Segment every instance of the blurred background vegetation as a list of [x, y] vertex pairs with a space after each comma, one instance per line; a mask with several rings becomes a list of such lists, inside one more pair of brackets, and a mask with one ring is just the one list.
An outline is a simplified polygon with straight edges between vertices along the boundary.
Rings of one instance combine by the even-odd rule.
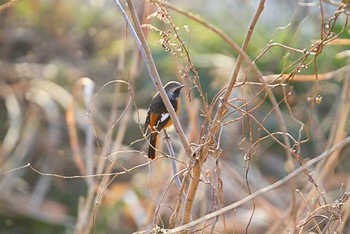
[[[77, 224], [83, 213], [81, 208], [88, 197], [90, 185], [95, 182], [102, 187], [88, 215], [93, 215], [93, 229], [98, 233], [127, 233], [151, 229], [153, 220], [154, 210], [168, 185], [170, 189], [162, 202], [173, 208], [176, 203], [177, 187], [171, 182], [170, 161], [163, 157], [151, 167], [142, 152], [148, 147], [140, 129], [144, 121], [143, 116], [155, 91], [154, 87], [121, 14], [113, 1], [99, 0], [30, 0], [0, 1], [0, 125], [0, 233], [77, 233]], [[305, 161], [318, 155], [331, 146], [332, 129], [338, 121], [337, 111], [349, 107], [349, 100], [341, 102], [345, 82], [349, 86], [349, 72], [339, 72], [319, 82], [291, 81], [273, 90], [283, 112], [289, 133], [301, 142], [301, 154]], [[325, 23], [321, 22], [318, 1], [304, 1], [275, 0], [267, 1], [246, 53], [254, 60], [271, 43], [279, 43], [300, 50], [307, 50], [319, 39], [321, 27], [336, 13], [337, 7], [327, 3], [323, 5]], [[204, 26], [176, 12], [168, 10], [189, 51], [192, 60], [199, 74], [199, 79], [209, 103], [228, 81], [238, 55], [224, 40]], [[219, 28], [241, 46], [259, 0], [218, 1], [179, 1], [172, 4], [197, 15]], [[249, 131], [244, 130], [248, 122], [238, 121], [224, 128], [222, 142], [222, 179], [225, 186], [223, 190], [226, 205], [249, 194], [244, 186], [245, 169], [243, 157], [249, 146]], [[283, 148], [270, 138], [253, 147], [254, 157], [248, 176], [252, 192], [267, 185], [290, 172]], [[308, 67], [299, 68], [300, 75], [325, 74], [348, 66], [350, 31], [345, 25], [347, 18], [342, 16], [337, 21], [333, 30], [343, 41], [327, 45], [317, 57], [316, 63], [311, 62]], [[273, 227], [274, 217], [281, 216], [290, 206], [292, 196], [291, 187], [284, 186], [257, 201], [249, 234]], [[179, 79], [183, 82], [186, 62], [182, 56], [174, 56], [163, 49], [158, 31], [144, 27], [163, 83]], [[278, 46], [268, 49], [255, 63], [263, 75], [288, 74], [296, 69], [300, 54]], [[330, 195], [330, 201], [334, 201], [349, 189], [349, 149], [345, 149], [336, 159], [327, 180], [320, 180]], [[214, 189], [204, 183], [198, 192], [194, 213], [196, 218], [219, 208]], [[263, 101], [252, 113], [271, 133], [278, 130], [275, 116], [267, 114], [273, 109], [263, 93], [252, 102], [252, 107]], [[179, 119], [186, 131], [190, 121], [188, 108], [197, 109], [197, 133], [202, 119], [197, 101], [198, 93], [195, 89], [190, 93], [184, 93], [182, 102], [187, 102]], [[235, 220], [228, 230], [244, 233], [253, 209], [251, 203], [231, 214]], [[145, 17], [157, 10], [156, 6], [140, 1], [135, 1], [139, 11], [146, 5], [144, 12], [145, 23], [163, 29], [168, 27], [163, 21]], [[254, 96], [262, 87], [251, 84], [246, 88], [235, 88], [231, 98], [239, 98], [245, 95]], [[102, 185], [102, 176], [84, 178], [79, 176], [122, 171], [127, 172], [108, 179], [108, 189]], [[89, 173], [79, 162], [79, 153], [85, 161], [86, 154], [92, 155], [93, 172]], [[215, 159], [209, 157], [203, 171], [210, 171], [215, 175]], [[187, 162], [174, 132], [172, 142], [183, 161]], [[251, 137], [255, 140], [261, 138], [261, 129], [253, 123]], [[170, 217], [172, 209], [161, 207], [159, 217]], [[347, 115], [341, 139], [346, 137], [350, 129]], [[301, 190], [306, 184], [304, 175], [294, 185]], [[245, 64], [239, 77], [250, 76], [246, 81], [255, 82], [252, 73], [244, 74]], [[233, 112], [225, 121], [234, 120], [243, 114]], [[349, 221], [345, 218], [342, 225], [349, 231]], [[168, 218], [157, 224], [166, 227]], [[317, 103], [307, 99], [315, 96], [319, 98]], [[121, 79], [130, 83], [109, 82]], [[218, 224], [217, 232], [222, 233], [224, 229]], [[191, 82], [185, 78], [185, 83], [191, 88]], [[129, 171], [124, 169], [142, 165]], [[306, 125], [301, 131], [300, 122]], [[91, 88], [94, 96], [88, 94]], [[25, 168], [10, 171], [21, 166]], [[200, 139], [193, 139], [194, 144]]]

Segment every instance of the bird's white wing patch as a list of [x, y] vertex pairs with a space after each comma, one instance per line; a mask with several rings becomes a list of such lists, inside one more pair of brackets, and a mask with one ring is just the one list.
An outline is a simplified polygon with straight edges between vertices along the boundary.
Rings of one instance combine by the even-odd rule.
[[164, 122], [168, 117], [169, 119], [170, 114], [169, 116], [169, 113], [164, 113], [161, 115], [160, 122]]

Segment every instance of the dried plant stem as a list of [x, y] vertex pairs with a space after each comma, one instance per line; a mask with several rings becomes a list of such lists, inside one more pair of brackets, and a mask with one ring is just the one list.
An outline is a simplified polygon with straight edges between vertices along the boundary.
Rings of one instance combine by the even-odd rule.
[[189, 173], [185, 173], [187, 174], [183, 177], [182, 184], [182, 185], [178, 193], [177, 198], [177, 203], [175, 207], [175, 209], [169, 220], [169, 228], [174, 228], [176, 223], [178, 220], [178, 214], [179, 216], [181, 206], [183, 202], [182, 201], [182, 194], [184, 193], [185, 185], [185, 180], [186, 182], [189, 178], [190, 174]]
[[[93, 223], [93, 204], [98, 205], [100, 201], [98, 196], [98, 192], [97, 188], [103, 189], [106, 182], [110, 175], [107, 175], [110, 173], [103, 173], [105, 174], [101, 180], [95, 180], [94, 184], [89, 185], [86, 198], [81, 202], [81, 206], [79, 209], [78, 219], [76, 225], [76, 231], [75, 233], [79, 234], [90, 233], [91, 228]], [[105, 169], [107, 160], [107, 156], [111, 147], [111, 141], [112, 143], [111, 135], [113, 128], [114, 130], [114, 123], [117, 116], [116, 105], [112, 112], [108, 121], [108, 126], [113, 126], [111, 129], [109, 129], [103, 142], [104, 142], [100, 154], [99, 152], [100, 157], [99, 161], [97, 165], [96, 174], [102, 174]], [[119, 92], [115, 92], [115, 95], [118, 95]]]
[[[282, 136], [285, 146], [285, 150], [287, 157], [288, 162], [289, 160], [289, 165], [293, 165], [292, 159], [292, 155], [290, 142], [287, 135], [288, 131], [281, 111], [278, 103], [273, 93], [268, 84], [265, 80], [261, 74], [258, 79], [264, 86], [264, 88], [273, 106], [271, 112], [274, 111], [276, 112], [277, 121], [280, 128], [284, 134]], [[245, 39], [242, 49], [246, 50], [248, 44], [252, 34], [253, 30], [258, 19], [264, 7], [264, 1], [260, 1], [258, 9], [252, 21]], [[226, 91], [223, 97], [224, 104], [226, 102], [234, 85], [230, 88], [231, 81], [236, 82], [236, 78], [238, 74], [240, 67], [237, 68], [238, 64], [240, 66], [239, 62], [241, 57], [241, 53], [237, 59], [237, 63], [230, 82], [229, 86]], [[222, 113], [222, 109], [224, 112], [224, 105], [222, 105], [221, 109], [218, 114]], [[301, 164], [303, 162], [299, 160]]]
[[[200, 150], [199, 155], [195, 159], [192, 171], [192, 175], [190, 183], [187, 194], [187, 198], [184, 211], [183, 220], [182, 224], [184, 225], [190, 221], [190, 220], [194, 198], [199, 185], [201, 169], [201, 165], [205, 160], [208, 155], [210, 144], [208, 144]], [[221, 121], [224, 116], [226, 109], [225, 105], [221, 105], [221, 106], [217, 112], [214, 120], [207, 138], [205, 142], [214, 142], [214, 137], [220, 129], [221, 125]], [[237, 59], [236, 65], [223, 97], [223, 104], [226, 103], [231, 93], [233, 88], [236, 83], [237, 78], [241, 65], [243, 59], [240, 53]], [[241, 50], [245, 51], [247, 48], [255, 26], [260, 15], [264, 8], [265, 0], [261, 0], [258, 8], [251, 23], [247, 34]]]
[[[341, 73], [345, 73], [349, 70], [350, 66], [348, 65], [326, 73], [318, 74], [317, 77], [314, 74], [310, 75], [301, 75], [297, 74], [293, 75], [293, 81], [296, 82], [311, 82], [324, 81], [332, 79], [336, 77]], [[275, 81], [286, 81], [291, 78], [290, 74], [275, 74], [271, 75], [263, 76], [264, 80], [268, 83]]]
[[2, 143], [0, 149], [0, 165], [5, 168], [6, 163], [10, 156], [10, 152], [15, 148], [20, 138], [20, 131], [23, 120], [21, 107], [19, 101], [18, 101], [14, 91], [11, 87], [4, 83], [0, 82], [1, 86], [0, 87], [0, 97], [4, 99], [7, 113], [8, 113], [9, 125], [7, 132], [2, 134], [4, 135]]
[[92, 205], [93, 203], [95, 192], [96, 190], [94, 185], [90, 185], [87, 192], [87, 196], [86, 199], [84, 199], [79, 203], [80, 207], [78, 207], [78, 211], [79, 211], [75, 228], [75, 232], [76, 234], [80, 234], [89, 233], [90, 229], [90, 226], [88, 220], [90, 219], [88, 218], [90, 214]]
[[[105, 174], [99, 184], [99, 189], [96, 193], [95, 199], [96, 205], [94, 211], [90, 215], [90, 222], [89, 220], [90, 230], [93, 223], [94, 216], [97, 211], [97, 206], [100, 203], [107, 188], [110, 183], [117, 175], [110, 175], [113, 169], [113, 162], [110, 166], [106, 167], [106, 162], [108, 162], [107, 158], [100, 159], [100, 163], [105, 165], [100, 168], [104, 168], [104, 174]], [[130, 98], [124, 110], [121, 114], [121, 118], [119, 118], [116, 122], [120, 122], [117, 135], [115, 138], [114, 142], [108, 140], [108, 149], [110, 146], [113, 151], [117, 151], [121, 148], [123, 140], [125, 136], [128, 124], [127, 124], [130, 118], [132, 108], [131, 104], [131, 100]], [[117, 115], [118, 106], [121, 104], [117, 102], [113, 105], [114, 107], [110, 118], [111, 122], [116, 119], [112, 117], [118, 116]], [[118, 84], [115, 89], [116, 90], [115, 95], [120, 94], [120, 85]], [[130, 86], [128, 84], [129, 92], [132, 93]], [[114, 129], [116, 123], [114, 123], [112, 129]], [[131, 99], [133, 97], [130, 93]], [[118, 100], [116, 97], [114, 100]], [[110, 131], [109, 135], [112, 132]]]
[[165, 105], [168, 111], [173, 122], [174, 127], [177, 133], [188, 156], [191, 157], [192, 153], [189, 143], [182, 128], [178, 119], [175, 111], [170, 102], [169, 98], [168, 98], [163, 86], [159, 75], [149, 47], [137, 16], [135, 8], [132, 0], [127, 0], [128, 5], [133, 25], [130, 21], [119, 1], [115, 0], [118, 7], [122, 13], [130, 28], [133, 33], [134, 38], [142, 54], [150, 76]]
[[318, 156], [307, 162], [303, 165], [293, 171], [283, 178], [268, 186], [258, 190], [252, 194], [238, 201], [216, 211], [191, 222], [176, 228], [167, 231], [167, 233], [176, 233], [187, 230], [199, 224], [223, 214], [234, 209], [251, 200], [265, 193], [275, 189], [280, 186], [284, 184], [302, 172], [306, 169], [323, 159], [329, 157], [332, 153], [345, 147], [350, 144], [350, 137], [348, 137], [343, 140]]
[[[178, 170], [176, 165], [176, 161], [175, 159], [176, 157], [175, 152], [172, 145], [171, 140], [165, 129], [164, 130], [163, 132], [165, 133], [164, 141], [167, 147], [169, 154], [171, 157], [171, 161], [174, 177], [175, 175], [175, 182], [179, 190], [181, 190], [182, 185], [180, 179], [178, 175]], [[187, 199], [186, 198], [186, 196], [184, 193], [183, 195], [183, 200]]]
[[18, 0], [12, 0], [8, 2], [1, 5], [0, 6], [0, 12], [1, 12], [6, 9], [14, 5]]
[[218, 35], [220, 37], [235, 51], [247, 62], [249, 66], [247, 70], [252, 69], [252, 70], [256, 76], [260, 79], [263, 77], [256, 65], [245, 51], [241, 49], [239, 45], [234, 41], [226, 34], [223, 31], [212, 24], [207, 22], [203, 19], [178, 7], [171, 4], [172, 3], [156, 0], [151, 0], [153, 1], [168, 8], [193, 20], [198, 23], [207, 28]]
[[[246, 51], [250, 41], [252, 35], [256, 24], [264, 8], [265, 0], [261, 0], [259, 4], [258, 8], [254, 16], [244, 40], [241, 50]], [[236, 64], [228, 84], [225, 92], [223, 96], [223, 100], [225, 103], [228, 99], [236, 83], [238, 74], [241, 67], [242, 59], [243, 59], [241, 55], [239, 53]], [[224, 106], [222, 106], [219, 112], [221, 116], [224, 112]]]
[[[350, 110], [349, 97], [350, 99], [350, 84], [349, 79], [345, 78], [344, 81], [342, 94], [338, 104], [337, 110], [334, 118], [335, 120], [331, 132], [326, 150], [330, 148], [331, 146], [335, 145], [342, 140], [346, 136], [344, 131], [349, 114]], [[322, 162], [317, 166], [316, 171], [318, 182], [317, 186], [309, 185], [307, 197], [312, 198], [318, 196], [324, 197], [326, 195], [320, 191], [318, 187], [320, 187], [325, 180], [332, 172], [339, 161], [337, 160], [339, 156], [339, 150], [332, 153], [332, 154], [326, 161]], [[306, 204], [305, 202], [298, 205], [298, 214], [302, 213], [305, 210]], [[304, 214], [308, 217], [311, 216], [308, 214]], [[311, 173], [310, 176], [315, 177]], [[316, 198], [315, 202], [319, 201]], [[315, 194], [318, 192], [320, 195]]]
[[193, 167], [191, 171], [192, 173], [190, 178], [191, 178], [189, 186], [187, 193], [187, 197], [184, 209], [184, 212], [182, 224], [183, 225], [189, 222], [191, 217], [192, 212], [192, 208], [194, 200], [198, 187], [200, 179], [202, 160], [195, 158], [193, 159], [194, 163]]
[[223, 31], [212, 24], [207, 22], [198, 16], [197, 16], [182, 9], [168, 2], [157, 0], [152, 0], [152, 2], [156, 2], [158, 4], [166, 7], [195, 21], [212, 31], [222, 38], [225, 42], [237, 52], [240, 53], [241, 49], [239, 45], [235, 42], [226, 34]]
[[[129, 82], [124, 82], [128, 85], [128, 89], [130, 97], [123, 112], [121, 113], [119, 118], [117, 118], [119, 108], [122, 103], [120, 101], [119, 95], [122, 95], [120, 91], [122, 85], [118, 83], [115, 87], [115, 96], [114, 101], [112, 107], [112, 111], [109, 122], [112, 127], [107, 134], [107, 147], [112, 149], [113, 152], [121, 150], [122, 144], [126, 134], [129, 120], [132, 113], [132, 108], [131, 104], [134, 97], [133, 83], [138, 73], [138, 65], [140, 61], [140, 57], [138, 51], [134, 51], [134, 52], [129, 79]], [[117, 175], [112, 175], [111, 173], [113, 169], [113, 161], [110, 167], [106, 167], [107, 160], [106, 155], [101, 155], [104, 157], [100, 160], [98, 168], [104, 172], [105, 174], [100, 182], [99, 190], [96, 194], [96, 202], [97, 204], [101, 201], [105, 191], [110, 183]], [[118, 74], [125, 74], [125, 52], [120, 54], [120, 59], [118, 64], [117, 69]], [[113, 143], [109, 136], [112, 134], [112, 131], [117, 123], [119, 123], [118, 131], [115, 138]], [[94, 216], [97, 211], [97, 207], [95, 207], [94, 212], [90, 216], [90, 222], [89, 220], [90, 230], [93, 223]]]
[[82, 159], [82, 155], [81, 153], [76, 124], [74, 110], [74, 103], [75, 103], [74, 99], [74, 95], [73, 95], [67, 107], [66, 114], [66, 121], [68, 126], [68, 130], [70, 143], [72, 150], [73, 155], [73, 159], [81, 174], [84, 175], [86, 174], [86, 171], [84, 163]]
[[[245, 49], [241, 49], [230, 37], [221, 30], [201, 18], [180, 8], [171, 4], [172, 3], [156, 0], [153, 1], [158, 3], [156, 4], [162, 5], [183, 15], [199, 23], [215, 33], [219, 36], [229, 45], [237, 52], [239, 53], [240, 58], [245, 60], [249, 65], [247, 71], [251, 69], [260, 81], [266, 80], [265, 79], [255, 64], [246, 53]], [[269, 97], [274, 106], [275, 106], [278, 117], [279, 125], [282, 131], [287, 132], [282, 114], [279, 108], [272, 92], [268, 87], [268, 82], [262, 82], [266, 89]], [[278, 46], [301, 53], [305, 51], [282, 45], [284, 44], [273, 43], [272, 45]], [[290, 150], [290, 145], [287, 137], [283, 135], [284, 143], [285, 141], [287, 155], [290, 155], [289, 148]], [[259, 16], [257, 14], [252, 23], [255, 24]], [[248, 38], [249, 33], [253, 31], [249, 30], [246, 38]], [[253, 29], [253, 25], [249, 28]], [[234, 67], [239, 69], [239, 66]], [[245, 41], [249, 42], [249, 39]], [[263, 10], [261, 9], [260, 13]]]
[[[350, 106], [350, 78], [348, 74], [344, 80], [343, 85], [343, 89], [342, 94], [340, 98], [339, 104], [334, 122], [333, 129], [332, 129], [328, 145], [328, 147], [337, 143], [346, 137], [346, 126], [349, 120]], [[318, 177], [320, 181], [324, 180], [334, 169], [337, 163], [339, 163], [339, 151], [333, 153], [331, 157], [328, 158], [324, 163], [319, 165], [318, 170], [320, 173]]]

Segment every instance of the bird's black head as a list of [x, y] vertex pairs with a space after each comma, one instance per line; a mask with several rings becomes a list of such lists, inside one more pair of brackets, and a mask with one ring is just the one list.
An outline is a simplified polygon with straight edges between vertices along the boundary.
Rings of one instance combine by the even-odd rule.
[[165, 90], [169, 98], [178, 98], [180, 94], [181, 89], [186, 86], [179, 84], [181, 83], [175, 81], [170, 81], [172, 82], [168, 82], [164, 87]]

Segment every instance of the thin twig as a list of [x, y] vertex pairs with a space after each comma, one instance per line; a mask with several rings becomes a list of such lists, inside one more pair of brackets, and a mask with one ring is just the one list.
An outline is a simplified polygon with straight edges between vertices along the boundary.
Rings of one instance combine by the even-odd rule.
[[[199, 154], [196, 158], [194, 164], [192, 172], [193, 172], [187, 194], [187, 198], [184, 211], [183, 220], [182, 224], [185, 224], [189, 222], [191, 215], [194, 198], [196, 194], [199, 183], [200, 176], [201, 170], [201, 166], [205, 159], [208, 155], [210, 149], [210, 145], [208, 145], [200, 150]], [[211, 126], [210, 132], [208, 138], [210, 142], [214, 142], [214, 137], [220, 129], [221, 124], [220, 124], [223, 117], [226, 112], [226, 108], [224, 104], [226, 103], [229, 97], [236, 82], [243, 58], [239, 53], [237, 60], [234, 70], [225, 92], [223, 95], [222, 104], [219, 108], [215, 117], [213, 121], [213, 126]], [[261, 13], [263, 11], [265, 0], [261, 0], [258, 8], [251, 23], [241, 50], [244, 51], [246, 50], [250, 41], [254, 28]]]
[[165, 91], [163, 86], [154, 61], [152, 55], [151, 51], [148, 45], [144, 34], [141, 28], [140, 22], [139, 22], [134, 5], [132, 0], [127, 0], [128, 5], [133, 23], [132, 24], [127, 15], [124, 9], [118, 0], [114, 0], [117, 5], [128, 25], [143, 57], [150, 76], [165, 105], [168, 111], [173, 122], [174, 127], [181, 141], [183, 146], [185, 149], [188, 156], [191, 158], [192, 152], [184, 132], [177, 117], [176, 113]]
[[[242, 46], [241, 50], [246, 51], [250, 41], [252, 35], [256, 24], [264, 8], [265, 0], [261, 0], [251, 23]], [[225, 103], [228, 99], [236, 83], [237, 78], [240, 68], [241, 68], [242, 58], [241, 54], [239, 54], [237, 60], [236, 64], [227, 87], [226, 91], [223, 96], [223, 99]], [[224, 107], [225, 109], [224, 104], [221, 108], [219, 113], [223, 113]]]
[[18, 0], [12, 0], [8, 2], [1, 5], [0, 6], [0, 13], [4, 10], [14, 5]]
[[[176, 158], [174, 150], [172, 145], [171, 140], [167, 133], [165, 129], [164, 130], [163, 132], [165, 133], [164, 141], [167, 147], [169, 154], [171, 157], [171, 162], [173, 170], [174, 178], [176, 184], [179, 190], [181, 189], [182, 185], [180, 179], [178, 175], [178, 171], [175, 158]], [[186, 200], [186, 196], [183, 192], [183, 199], [184, 201]]]
[[316, 163], [332, 154], [334, 152], [346, 146], [350, 143], [350, 137], [348, 137], [343, 140], [318, 156], [307, 162], [303, 165], [293, 171], [283, 178], [268, 186], [258, 190], [252, 194], [215, 212], [211, 213], [189, 223], [173, 229], [167, 231], [166, 233], [175, 233], [189, 229], [196, 225], [206, 221], [229, 211], [240, 206], [245, 203], [265, 193], [275, 189], [280, 186], [284, 184], [296, 176], [303, 171]]

